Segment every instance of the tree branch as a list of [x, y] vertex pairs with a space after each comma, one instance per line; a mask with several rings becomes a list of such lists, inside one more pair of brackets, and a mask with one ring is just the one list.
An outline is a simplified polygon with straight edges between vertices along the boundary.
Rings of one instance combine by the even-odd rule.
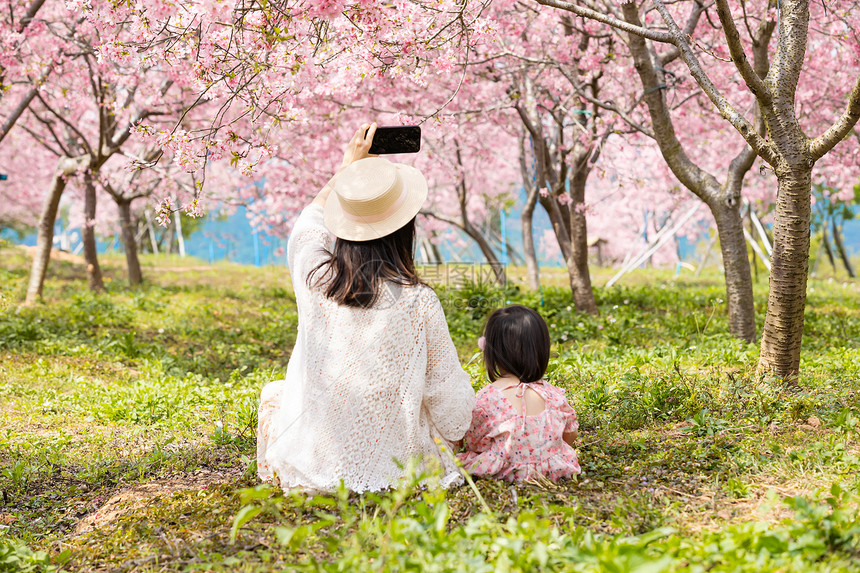
[[741, 41], [739, 32], [734, 22], [727, 0], [716, 0], [717, 13], [722, 25], [731, 57], [742, 78], [755, 97], [765, 106], [770, 106], [772, 99], [772, 95], [763, 81], [753, 69], [747, 58]]
[[92, 155], [93, 153], [85, 137], [78, 129], [78, 128], [50, 107], [38, 93], [37, 93], [36, 97], [45, 108], [49, 112], [70, 129], [78, 138], [83, 148], [87, 154]]
[[33, 86], [27, 91], [18, 104], [10, 113], [6, 120], [0, 128], [0, 143], [13, 127], [21, 116], [28, 108], [33, 99], [37, 96], [40, 86], [47, 78], [54, 67], [49, 67], [33, 84]]
[[779, 28], [778, 41], [773, 64], [764, 82], [771, 87], [774, 97], [780, 102], [780, 106], [787, 118], [794, 115], [795, 96], [807, 46], [809, 18], [809, 2], [804, 0], [796, 1], [782, 0], [781, 5], [781, 14], [779, 20]]
[[[666, 98], [645, 41], [642, 37], [630, 34], [628, 40], [629, 49], [634, 61], [634, 66], [639, 76], [644, 92], [643, 98], [648, 108], [655, 139], [668, 166], [680, 182], [704, 201], [710, 203], [717, 199], [708, 191], [719, 187], [716, 179], [693, 162], [689, 157], [677, 136], [672, 118], [666, 102]], [[638, 9], [634, 3], [627, 3], [622, 6], [624, 18], [636, 26], [640, 23]]]
[[648, 29], [642, 26], [636, 26], [624, 21], [589, 8], [587, 8], [562, 0], [536, 0], [539, 4], [571, 12], [579, 16], [591, 19], [611, 26], [629, 33], [635, 34], [650, 40], [662, 43], [674, 43], [672, 37], [667, 33]]
[[772, 165], [777, 162], [777, 154], [771, 143], [764, 139], [747, 119], [743, 117], [720, 92], [707, 75], [699, 62], [688, 41], [667, 9], [662, 0], [653, 0], [654, 5], [667, 25], [674, 44], [679, 48], [681, 57], [687, 65], [691, 74], [699, 85], [716, 107], [722, 117], [731, 123], [756, 152]]
[[24, 16], [20, 21], [17, 28], [17, 32], [20, 33], [30, 24], [39, 10], [42, 6], [46, 0], [33, 0]]
[[577, 94], [585, 100], [597, 107], [614, 113], [626, 123], [635, 130], [652, 139], [656, 138], [652, 131], [645, 126], [640, 124], [635, 121], [626, 113], [615, 105], [611, 100], [603, 102], [587, 94], [586, 90], [573, 74], [570, 74], [568, 70], [562, 66], [558, 66], [558, 69], [573, 86]]
[[22, 125], [21, 128], [31, 136], [38, 143], [44, 147], [49, 151], [58, 157], [62, 157], [66, 156], [65, 151], [60, 151], [51, 147], [43, 138], [31, 130], [25, 125]]
[[[703, 5], [700, 0], [696, 0], [694, 4], [684, 28], [684, 32], [685, 36], [691, 36], [695, 30], [702, 14], [706, 11], [707, 7]], [[659, 61], [662, 68], [676, 59], [680, 56], [680, 51], [676, 46], [672, 46], [667, 52], [660, 56]]]
[[858, 76], [850, 95], [846, 109], [842, 116], [829, 128], [821, 135], [809, 141], [808, 144], [809, 151], [812, 155], [814, 160], [819, 159], [827, 153], [837, 144], [845, 138], [860, 118], [860, 76]]
[[430, 210], [426, 209], [421, 209], [419, 214], [433, 218], [451, 225], [465, 231], [465, 229], [461, 222], [460, 222], [455, 219], [442, 215]]

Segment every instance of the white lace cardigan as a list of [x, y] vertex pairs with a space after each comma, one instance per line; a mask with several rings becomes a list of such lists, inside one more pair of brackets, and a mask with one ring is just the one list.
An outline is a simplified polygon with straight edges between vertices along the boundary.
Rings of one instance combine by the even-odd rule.
[[333, 241], [324, 225], [322, 208], [312, 204], [299, 215], [288, 244], [288, 260], [298, 308], [298, 337], [287, 367], [286, 379], [268, 384], [262, 389], [259, 413], [257, 456], [259, 477], [285, 488], [332, 489], [342, 481], [353, 491], [383, 490], [404, 473], [400, 466], [415, 458], [441, 460], [444, 473], [443, 484], [448, 485], [460, 477], [448, 455], [441, 455], [435, 437], [450, 448], [452, 442], [462, 438], [470, 424], [475, 395], [468, 376], [462, 369], [448, 331], [443, 309], [433, 290], [425, 286], [387, 288], [383, 297], [369, 309], [341, 306], [327, 298], [321, 290], [308, 288], [307, 276], [324, 258]]

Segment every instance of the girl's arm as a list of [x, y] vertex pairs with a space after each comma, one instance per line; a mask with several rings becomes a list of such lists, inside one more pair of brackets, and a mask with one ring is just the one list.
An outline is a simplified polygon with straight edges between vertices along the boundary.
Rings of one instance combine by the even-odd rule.
[[578, 429], [579, 425], [577, 416], [575, 411], [567, 401], [563, 390], [557, 387], [553, 386], [558, 395], [559, 405], [559, 409], [564, 416], [565, 424], [562, 435], [563, 441], [573, 447], [578, 437]]

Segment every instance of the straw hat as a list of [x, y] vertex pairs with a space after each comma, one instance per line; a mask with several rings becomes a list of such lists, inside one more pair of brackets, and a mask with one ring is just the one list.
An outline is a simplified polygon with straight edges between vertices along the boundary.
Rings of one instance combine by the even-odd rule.
[[417, 215], [427, 196], [428, 187], [425, 177], [416, 169], [406, 165], [394, 163], [380, 157], [368, 157], [350, 164], [337, 177], [333, 185], [333, 194], [326, 203], [324, 211], [324, 221], [327, 228], [338, 238], [353, 241], [368, 241], [385, 236], [401, 228]]

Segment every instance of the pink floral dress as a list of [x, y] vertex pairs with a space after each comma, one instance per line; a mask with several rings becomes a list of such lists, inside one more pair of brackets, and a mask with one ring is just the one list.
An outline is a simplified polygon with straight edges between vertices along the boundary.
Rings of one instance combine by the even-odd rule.
[[561, 439], [563, 433], [577, 430], [578, 424], [576, 413], [566, 401], [564, 391], [542, 380], [537, 382], [514, 384], [504, 389], [518, 387], [517, 397], [522, 398], [527, 386], [541, 396], [545, 402], [545, 409], [537, 415], [526, 415], [524, 398], [522, 411], [518, 412], [510, 401], [503, 395], [501, 390], [490, 384], [484, 387], [477, 395], [471, 425], [464, 438], [465, 451], [457, 456], [472, 475], [492, 477], [509, 481], [521, 481], [542, 476], [554, 481], [570, 477], [581, 472], [575, 449]]

